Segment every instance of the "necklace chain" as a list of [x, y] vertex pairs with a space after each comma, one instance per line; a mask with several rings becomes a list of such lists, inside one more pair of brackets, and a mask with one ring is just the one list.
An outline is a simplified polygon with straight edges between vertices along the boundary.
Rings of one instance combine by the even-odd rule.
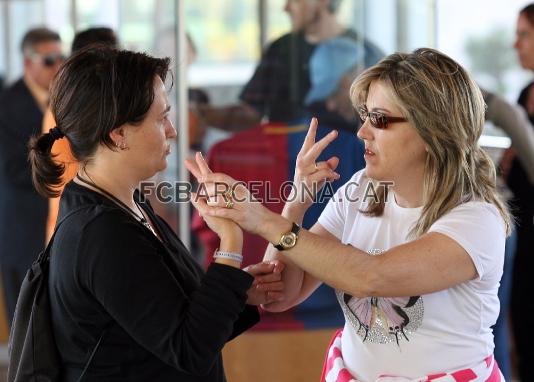
[[142, 225], [149, 229], [152, 233], [156, 234], [155, 230], [145, 217], [141, 208], [134, 199], [134, 203], [141, 215], [140, 216], [124, 203], [109, 192], [95, 184], [95, 183], [87, 173], [84, 174], [90, 179], [88, 180], [83, 178], [77, 173], [76, 177], [79, 181], [94, 188], [117, 204], [120, 207], [136, 218]]

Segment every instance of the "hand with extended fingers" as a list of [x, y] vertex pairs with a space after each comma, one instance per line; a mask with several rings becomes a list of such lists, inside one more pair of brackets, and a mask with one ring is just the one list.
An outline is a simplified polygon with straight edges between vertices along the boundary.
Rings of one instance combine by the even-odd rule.
[[339, 179], [340, 175], [335, 172], [339, 162], [338, 157], [332, 157], [325, 161], [317, 162], [317, 159], [325, 148], [337, 137], [337, 131], [333, 130], [319, 141], [315, 142], [318, 123], [317, 118], [312, 118], [309, 129], [302, 146], [297, 156], [292, 191], [288, 199], [288, 203], [301, 208], [305, 211], [313, 202], [317, 194], [324, 185], [326, 181], [333, 181]]
[[[205, 206], [217, 204], [230, 205], [223, 202], [225, 199], [229, 203], [233, 203], [230, 199], [230, 195], [227, 193], [228, 189], [222, 191], [219, 189], [216, 190], [214, 185], [207, 183], [203, 183], [198, 193], [192, 193], [191, 198], [192, 203], [209, 227], [218, 235], [221, 240], [229, 236], [237, 237], [242, 236], [242, 231], [234, 221], [217, 217], [206, 213], [207, 210]], [[187, 168], [195, 177], [198, 180], [212, 173], [200, 152], [196, 152], [195, 161], [186, 158], [185, 164]]]
[[[187, 161], [186, 166], [197, 179], [201, 187], [202, 195], [200, 192], [192, 195], [194, 206], [204, 218], [211, 217], [231, 219], [248, 232], [261, 235], [262, 224], [272, 215], [276, 215], [254, 199], [244, 183], [237, 181], [224, 173], [212, 173], [201, 154], [197, 153], [194, 161]], [[297, 161], [294, 181], [295, 183], [290, 196], [291, 203], [301, 206], [304, 211], [312, 204], [315, 195], [309, 196], [310, 190], [317, 190], [324, 185], [325, 181], [331, 181], [339, 178], [338, 174], [334, 171], [339, 162], [338, 158], [333, 157], [323, 162], [315, 162], [327, 145], [337, 137], [337, 132], [333, 131], [315, 143], [317, 127], [317, 120], [313, 117], [309, 130], [302, 147], [297, 157]], [[207, 224], [218, 226], [219, 220], [213, 219]]]
[[[235, 240], [236, 234], [242, 241], [242, 230], [234, 221], [225, 217], [220, 217], [210, 213], [210, 206], [224, 206], [224, 210], [230, 210], [242, 198], [250, 197], [246, 188], [229, 177], [222, 178], [223, 174], [213, 174], [202, 157], [201, 153], [197, 153], [194, 162], [186, 159], [186, 166], [193, 175], [202, 183], [198, 193], [192, 193], [192, 203], [209, 226], [221, 239], [221, 243]], [[243, 269], [254, 277], [254, 282], [252, 286], [247, 292], [247, 304], [254, 305], [261, 305], [283, 300], [284, 285], [282, 281], [281, 274], [285, 266], [281, 261], [273, 260], [251, 265]], [[216, 181], [211, 181], [213, 176]], [[221, 181], [217, 182], [220, 176]]]
[[191, 173], [196, 177], [200, 185], [197, 193], [192, 193], [191, 198], [194, 206], [205, 220], [212, 230], [219, 234], [220, 231], [225, 229], [225, 225], [230, 223], [234, 224], [236, 223], [244, 229], [252, 233], [257, 233], [262, 220], [267, 214], [272, 213], [260, 203], [255, 200], [243, 182], [239, 182], [227, 175], [222, 173], [212, 173], [201, 154], [197, 153], [195, 157], [195, 162], [188, 160], [186, 162], [186, 166]]

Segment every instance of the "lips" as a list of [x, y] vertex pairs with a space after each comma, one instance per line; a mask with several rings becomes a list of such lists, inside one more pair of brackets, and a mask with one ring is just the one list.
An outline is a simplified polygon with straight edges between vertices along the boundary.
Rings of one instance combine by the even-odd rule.
[[365, 150], [365, 155], [375, 155], [375, 153], [367, 148]]

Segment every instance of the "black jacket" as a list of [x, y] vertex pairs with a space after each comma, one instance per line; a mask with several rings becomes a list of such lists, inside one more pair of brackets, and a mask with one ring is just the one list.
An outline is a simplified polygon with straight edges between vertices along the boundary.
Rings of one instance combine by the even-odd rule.
[[142, 204], [164, 242], [159, 241], [148, 229], [105, 197], [71, 181], [61, 197], [60, 217], [75, 209], [86, 207], [68, 219], [59, 229], [52, 246], [49, 284], [55, 336], [65, 367], [65, 381], [75, 381], [104, 328], [109, 327], [88, 371], [85, 381], [225, 381], [221, 353], [225, 343], [256, 323], [259, 318], [257, 308], [245, 305], [247, 291], [254, 278], [247, 273], [225, 265], [213, 264], [205, 273], [194, 260], [166, 222], [156, 215], [148, 203]]
[[[534, 213], [534, 185], [529, 182], [529, 179], [525, 171], [518, 158], [516, 157], [513, 161], [507, 180], [507, 184], [514, 195], [511, 202], [512, 206], [512, 211], [518, 221], [517, 222], [520, 230], [524, 229], [532, 232], [533, 224], [532, 218]], [[534, 86], [533, 82], [523, 89], [519, 97], [518, 102], [525, 110], [528, 98], [528, 93], [531, 86]], [[534, 116], [529, 116], [530, 122], [534, 125]]]
[[37, 194], [32, 184], [27, 145], [31, 135], [41, 134], [43, 115], [36, 102], [22, 79], [16, 82], [0, 94], [0, 259], [3, 264], [19, 267], [22, 276], [30, 266], [32, 262], [43, 248], [45, 241], [45, 233], [48, 210], [48, 200]]

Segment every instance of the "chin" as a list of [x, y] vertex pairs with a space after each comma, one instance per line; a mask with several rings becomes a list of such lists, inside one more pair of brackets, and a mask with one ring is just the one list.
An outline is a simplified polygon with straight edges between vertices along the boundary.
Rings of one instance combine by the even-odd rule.
[[379, 180], [379, 176], [380, 174], [375, 170], [377, 169], [373, 169], [372, 166], [367, 165], [365, 168], [365, 173], [367, 177], [377, 180]]

